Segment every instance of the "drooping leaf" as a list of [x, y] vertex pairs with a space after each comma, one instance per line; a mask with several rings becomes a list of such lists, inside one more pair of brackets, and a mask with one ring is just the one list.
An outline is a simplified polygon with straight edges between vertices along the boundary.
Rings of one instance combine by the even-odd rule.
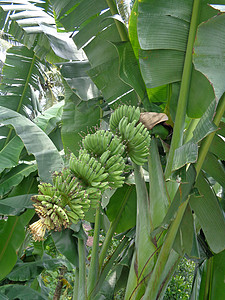
[[36, 125], [28, 119], [21, 115], [11, 110], [1, 106], [0, 117], [0, 122], [5, 125], [11, 125], [14, 127], [17, 134], [23, 142], [28, 152], [34, 154], [36, 159], [39, 173], [41, 179], [47, 182], [51, 180], [51, 172], [62, 169], [63, 164], [62, 159], [58, 151], [54, 145], [45, 133]]
[[73, 235], [73, 231], [70, 229], [66, 229], [60, 232], [52, 232], [51, 234], [54, 241], [56, 247], [58, 251], [64, 255], [74, 266], [78, 267], [78, 246], [77, 237], [76, 239]]
[[142, 99], [146, 96], [145, 95], [146, 91], [144, 82], [142, 78], [139, 66], [133, 51], [133, 49], [130, 43], [131, 42], [122, 42], [120, 43], [116, 43], [114, 44], [118, 52], [119, 56], [119, 75], [122, 80], [129, 85], [134, 88], [141, 100]]
[[20, 183], [24, 178], [25, 177], [29, 176], [31, 173], [36, 171], [37, 169], [37, 165], [35, 164], [19, 164], [3, 176], [2, 177], [0, 181], [0, 195], [3, 195], [7, 193], [14, 187]]
[[[29, 84], [30, 84], [36, 89], [38, 89], [38, 76], [40, 75], [38, 65], [38, 60], [33, 51], [28, 49], [24, 46], [14, 46], [8, 49], [4, 68], [3, 69], [3, 78], [2, 83], [0, 88], [2, 93], [0, 97], [0, 105], [20, 113], [24, 115], [24, 106], [27, 107], [31, 105], [30, 98], [31, 97], [30, 93]], [[3, 94], [7, 91], [7, 95]]]
[[172, 169], [175, 170], [176, 170], [182, 167], [188, 163], [192, 163], [196, 162], [198, 154], [198, 145], [192, 142], [188, 142], [190, 143], [187, 143], [175, 150], [175, 154], [173, 162], [173, 166]]
[[18, 5], [18, 1], [13, 1], [8, 4], [7, 1], [2, 1], [0, 4], [1, 9], [0, 12], [1, 17], [8, 11], [9, 29], [9, 33], [22, 44], [26, 46], [30, 49], [33, 48], [36, 55], [41, 59], [46, 58], [52, 62], [58, 62], [66, 60], [75, 59], [81, 54], [81, 51], [78, 52], [72, 40], [67, 33], [63, 32], [58, 33], [55, 27], [55, 19], [52, 17], [52, 10], [44, 11], [41, 6], [26, 0]]
[[177, 211], [177, 210], [182, 203], [186, 200], [191, 192], [194, 182], [195, 182], [196, 172], [193, 166], [191, 164], [187, 171], [186, 175], [186, 179], [185, 181], [181, 183], [170, 205], [166, 215], [165, 215], [164, 219], [158, 228], [157, 228], [151, 233], [153, 237], [154, 236], [160, 232], [165, 230], [173, 220]]
[[194, 221], [191, 210], [190, 205], [188, 205], [185, 212], [179, 229], [173, 246], [173, 248], [181, 257], [185, 253], [189, 255], [190, 255], [192, 249], [194, 237]]

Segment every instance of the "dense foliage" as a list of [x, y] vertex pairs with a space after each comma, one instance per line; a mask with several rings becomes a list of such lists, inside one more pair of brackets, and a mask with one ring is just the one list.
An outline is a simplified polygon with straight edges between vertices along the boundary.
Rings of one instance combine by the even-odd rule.
[[[124, 2], [115, 0], [43, 1], [18, 0], [14, 1], [0, 1], [0, 24], [4, 38], [10, 39], [13, 46], [8, 49], [2, 72], [0, 91], [0, 254], [0, 297], [7, 299], [47, 299], [48, 291], [43, 283], [42, 272], [65, 268], [74, 274], [73, 299], [114, 299], [115, 295], [130, 299], [158, 299], [163, 297], [175, 270], [184, 255], [197, 262], [192, 289], [192, 299], [217, 299], [224, 298], [225, 237], [224, 196], [225, 125], [224, 66], [225, 57], [223, 39], [225, 25], [224, 0], [207, 1], [203, 0], [144, 0], [134, 1], [127, 29], [127, 10]], [[86, 223], [94, 228], [93, 239], [89, 245]], [[58, 255], [49, 254], [49, 247]], [[30, 231], [35, 235], [33, 240]]]

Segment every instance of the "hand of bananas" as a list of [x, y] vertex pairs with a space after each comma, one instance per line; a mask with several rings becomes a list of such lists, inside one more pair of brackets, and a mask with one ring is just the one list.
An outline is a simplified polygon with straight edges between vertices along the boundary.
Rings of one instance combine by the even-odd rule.
[[40, 218], [40, 220], [29, 226], [35, 240], [43, 240], [46, 229], [59, 231], [64, 227], [68, 227], [71, 223], [75, 223], [84, 218], [84, 212], [91, 207], [96, 207], [101, 199], [103, 191], [108, 188], [116, 188], [121, 187], [124, 183], [125, 157], [126, 153], [135, 164], [142, 165], [147, 161], [147, 157], [149, 152], [150, 138], [148, 131], [141, 122], [139, 124], [140, 113], [140, 109], [130, 106], [122, 105], [112, 113], [109, 124], [111, 132], [109, 131], [99, 130], [92, 134], [88, 134], [82, 141], [83, 149], [80, 150], [78, 157], [72, 154], [69, 161], [69, 167], [53, 174], [53, 185], [45, 183], [39, 184], [39, 194], [32, 197], [35, 209]]

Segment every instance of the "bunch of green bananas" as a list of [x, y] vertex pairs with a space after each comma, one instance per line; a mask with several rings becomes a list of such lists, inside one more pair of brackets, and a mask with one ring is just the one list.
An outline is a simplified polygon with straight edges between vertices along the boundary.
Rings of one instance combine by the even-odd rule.
[[[42, 236], [45, 229], [52, 230], [61, 230], [62, 227], [68, 227], [70, 223], [75, 223], [84, 218], [84, 213], [91, 207], [96, 208], [101, 199], [102, 193], [109, 188], [117, 188], [123, 186], [125, 178], [124, 175], [126, 153], [130, 156], [131, 160], [138, 165], [142, 165], [146, 162], [149, 151], [150, 137], [148, 131], [141, 122], [139, 124], [140, 113], [140, 109], [130, 106], [123, 105], [113, 112], [109, 122], [111, 131], [99, 130], [92, 134], [88, 134], [82, 141], [82, 146], [77, 157], [73, 154], [70, 156], [68, 168], [64, 168], [61, 172], [55, 172], [53, 175], [53, 185], [46, 183], [39, 184], [39, 194], [32, 197], [35, 209], [41, 220], [30, 229], [38, 240], [39, 238], [38, 231]], [[44, 229], [40, 229], [42, 225]]]
[[110, 126], [110, 130], [114, 133], [118, 133], [118, 129], [119, 125], [120, 122], [123, 117], [127, 117], [128, 119], [128, 123], [130, 123], [134, 121], [137, 123], [139, 121], [140, 117], [140, 111], [139, 107], [136, 108], [131, 106], [123, 105], [122, 105], [113, 112], [110, 118], [109, 125]]
[[140, 116], [140, 109], [130, 106], [122, 105], [112, 114], [109, 122], [111, 131], [115, 132], [119, 135], [126, 146], [126, 152], [133, 162], [139, 165], [143, 165], [147, 160], [149, 153], [150, 138], [149, 133], [147, 129], [143, 124], [139, 122]]

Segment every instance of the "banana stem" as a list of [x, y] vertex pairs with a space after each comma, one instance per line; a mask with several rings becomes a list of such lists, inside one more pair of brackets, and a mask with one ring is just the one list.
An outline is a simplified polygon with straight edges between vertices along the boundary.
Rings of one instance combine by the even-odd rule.
[[87, 289], [88, 297], [90, 297], [90, 295], [95, 286], [96, 283], [98, 279], [99, 265], [98, 253], [99, 251], [99, 243], [100, 223], [100, 202], [98, 206], [96, 209], [94, 233], [93, 243], [91, 259], [90, 267], [88, 275], [87, 285]]
[[151, 276], [148, 286], [144, 295], [143, 300], [147, 300], [151, 299], [153, 300], [157, 299], [158, 294], [161, 281], [161, 276], [164, 269], [168, 260], [176, 235], [181, 222], [185, 211], [188, 204], [188, 198], [186, 201], [181, 204], [179, 208], [175, 219], [171, 225], [158, 257], [156, 264], [152, 273]]
[[[126, 28], [123, 23], [115, 19], [116, 20], [114, 20], [117, 27], [117, 29], [119, 33], [120, 37], [122, 41], [127, 41], [129, 40], [128, 35], [127, 29]], [[112, 14], [113, 15], [117, 15], [118, 13], [118, 11], [114, 0], [106, 0], [107, 3], [109, 7]]]
[[86, 261], [85, 248], [85, 244], [83, 239], [78, 238], [78, 244], [79, 262], [79, 282], [78, 297], [77, 299], [81, 300], [85, 300], [86, 298]]
[[112, 240], [113, 235], [115, 232], [117, 226], [120, 220], [121, 216], [126, 204], [129, 197], [129, 194], [131, 190], [128, 190], [127, 195], [124, 199], [119, 211], [119, 212], [117, 215], [117, 216], [113, 222], [111, 222], [109, 229], [107, 233], [104, 241], [102, 246], [99, 258], [99, 270], [101, 269], [106, 255], [108, 249]]
[[74, 282], [73, 295], [73, 300], [77, 300], [78, 298], [79, 282], [79, 269], [77, 268], [75, 268], [75, 278]]
[[198, 19], [201, 0], [194, 0], [192, 12], [192, 16], [191, 20], [188, 40], [185, 59], [180, 90], [174, 127], [172, 140], [166, 167], [165, 174], [166, 180], [171, 175], [174, 156], [175, 151], [182, 143], [184, 125], [185, 125], [186, 110], [189, 93], [190, 80], [191, 76], [192, 68], [192, 54], [195, 37], [198, 24]]

